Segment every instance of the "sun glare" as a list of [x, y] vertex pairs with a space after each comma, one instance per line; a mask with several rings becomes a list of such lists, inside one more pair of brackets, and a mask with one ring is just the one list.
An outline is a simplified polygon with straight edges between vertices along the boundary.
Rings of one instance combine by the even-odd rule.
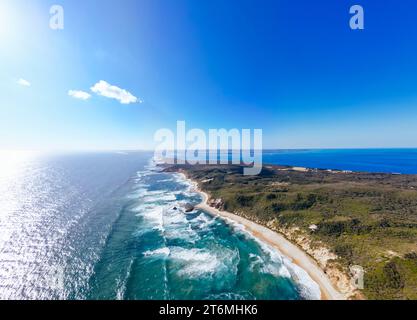
[[0, 150], [0, 181], [2, 177], [3, 178], [15, 175], [27, 162], [34, 158], [38, 154], [34, 151], [16, 150]]
[[5, 41], [9, 41], [12, 40], [16, 28], [17, 28], [14, 11], [8, 1], [1, 1], [0, 4], [0, 41], [3, 45]]

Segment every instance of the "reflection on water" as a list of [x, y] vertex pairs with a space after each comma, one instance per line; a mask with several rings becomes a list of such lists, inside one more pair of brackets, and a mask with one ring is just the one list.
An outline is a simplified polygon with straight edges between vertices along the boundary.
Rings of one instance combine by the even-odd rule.
[[255, 240], [237, 225], [230, 225], [201, 211], [195, 211], [187, 215], [182, 208], [185, 203], [197, 203], [201, 198], [193, 191], [193, 187], [179, 175], [163, 173], [148, 161], [151, 155], [139, 152], [50, 155], [20, 152], [1, 152], [0, 159], [0, 299], [221, 299], [240, 298], [285, 299], [318, 298], [318, 287], [305, 273], [267, 246]]

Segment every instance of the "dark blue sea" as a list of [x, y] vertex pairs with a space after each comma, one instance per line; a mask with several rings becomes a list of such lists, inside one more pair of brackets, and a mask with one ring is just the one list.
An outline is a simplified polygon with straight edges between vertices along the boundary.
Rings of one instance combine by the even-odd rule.
[[364, 172], [387, 173], [417, 174], [417, 149], [324, 149], [322, 150], [318, 149], [306, 150], [265, 150], [263, 153], [263, 163], [305, 167], [323, 169], [331, 169], [346, 170]]

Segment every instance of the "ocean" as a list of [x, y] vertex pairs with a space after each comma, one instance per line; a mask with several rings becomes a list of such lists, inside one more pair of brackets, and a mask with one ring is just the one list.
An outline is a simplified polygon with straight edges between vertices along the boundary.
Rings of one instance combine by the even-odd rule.
[[363, 172], [384, 173], [417, 174], [417, 149], [321, 149], [306, 149], [304, 150], [264, 150], [263, 155], [263, 162], [267, 164], [275, 164], [295, 166], [322, 169], [329, 169], [346, 170]]
[[[49, 154], [0, 151], [0, 299], [242, 299], [320, 299], [319, 288], [306, 273], [278, 252], [250, 235], [240, 225], [214, 217], [200, 210], [185, 214], [183, 207], [186, 203], [196, 204], [201, 201], [200, 195], [194, 191], [193, 185], [179, 174], [165, 173], [152, 161], [152, 154], [144, 152], [114, 152]], [[398, 149], [386, 150], [370, 149], [365, 150], [281, 150], [264, 152], [264, 163], [281, 164], [316, 168], [398, 173], [417, 173], [417, 149]]]
[[0, 155], [0, 299], [242, 299], [320, 299], [319, 287], [305, 272], [275, 250], [251, 236], [240, 225], [223, 220], [199, 210], [186, 214], [182, 206], [187, 203], [197, 204], [201, 201], [192, 184], [179, 174], [165, 173], [152, 161], [152, 154], [141, 152], [116, 152], [49, 154], [2, 151]]

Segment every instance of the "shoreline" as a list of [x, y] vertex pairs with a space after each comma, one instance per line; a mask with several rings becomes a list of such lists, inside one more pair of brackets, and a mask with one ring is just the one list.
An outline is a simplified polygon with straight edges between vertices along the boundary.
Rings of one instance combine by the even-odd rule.
[[244, 226], [245, 230], [255, 237], [271, 246], [299, 267], [303, 269], [319, 286], [321, 294], [321, 300], [347, 300], [346, 296], [335, 289], [329, 277], [324, 272], [315, 260], [299, 247], [285, 238], [284, 236], [268, 228], [240, 216], [226, 211], [221, 211], [215, 208], [211, 207], [208, 203], [210, 197], [208, 194], [200, 189], [197, 182], [189, 178], [184, 174], [187, 180], [191, 181], [196, 187], [196, 192], [200, 194], [203, 199], [201, 203], [196, 206], [197, 209], [201, 209], [214, 216], [218, 216], [224, 219], [229, 219]]

